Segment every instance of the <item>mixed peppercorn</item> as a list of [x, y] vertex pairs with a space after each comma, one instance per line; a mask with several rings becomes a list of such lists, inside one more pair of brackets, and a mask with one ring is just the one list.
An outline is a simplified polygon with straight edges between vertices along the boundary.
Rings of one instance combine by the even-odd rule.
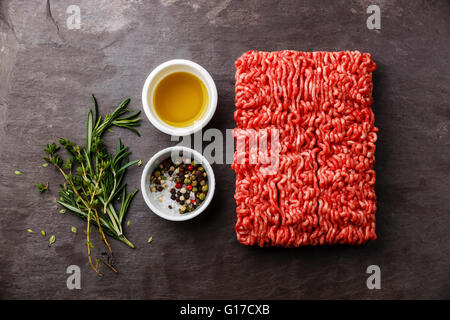
[[[193, 159], [180, 156], [174, 161], [170, 158], [165, 159], [153, 172], [150, 178], [152, 192], [161, 192], [169, 188], [170, 194], [170, 198], [179, 204], [179, 213], [182, 214], [194, 211], [205, 199], [208, 192], [208, 179], [207, 174], [203, 166], [197, 163]], [[160, 196], [157, 201], [162, 202], [164, 197]], [[169, 209], [174, 208], [170, 204]]]

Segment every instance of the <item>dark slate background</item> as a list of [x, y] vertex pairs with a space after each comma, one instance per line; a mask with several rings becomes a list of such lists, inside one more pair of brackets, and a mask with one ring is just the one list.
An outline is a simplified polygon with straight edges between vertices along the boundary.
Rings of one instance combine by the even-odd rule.
[[[293, 1], [123, 0], [1, 1], [0, 11], [0, 298], [53, 299], [106, 298], [134, 299], [175, 298], [268, 298], [279, 299], [342, 298], [382, 299], [387, 298], [450, 298], [449, 131], [450, 126], [449, 1]], [[41, 168], [43, 146], [61, 135], [83, 143], [85, 117], [91, 105], [90, 92], [97, 94], [102, 113], [109, 112], [126, 97], [132, 97], [131, 108], [141, 109], [140, 95], [145, 78], [156, 65], [171, 58], [186, 58], [200, 63], [213, 75], [219, 92], [218, 110], [208, 128], [233, 128], [234, 60], [249, 49], [269, 50], [333, 50], [356, 49], [371, 53], [379, 67], [374, 76], [374, 91], [376, 123], [380, 130], [376, 158], [378, 208], [377, 215], [378, 240], [360, 247], [340, 246], [291, 249], [261, 249], [242, 246], [236, 240], [233, 227], [235, 222], [234, 175], [229, 165], [214, 165], [218, 187], [212, 204], [200, 217], [185, 223], [168, 222], [151, 213], [139, 193], [130, 209], [127, 233], [138, 249], [133, 250], [113, 240], [119, 275], [106, 270], [104, 278], [98, 278], [88, 267], [82, 221], [68, 213], [61, 215], [55, 202], [57, 185], [62, 179], [52, 168]], [[119, 134], [134, 152], [133, 158], [147, 160], [158, 150], [174, 144], [168, 136], [158, 131], [144, 118], [140, 138], [119, 129], [108, 136], [111, 143]], [[381, 267], [383, 289], [370, 291], [366, 286], [366, 268], [373, 263]], [[66, 266], [78, 264], [82, 271], [82, 290], [66, 289]], [[372, 3], [381, 7], [381, 30], [368, 30], [366, 9]], [[73, 4], [81, 7], [81, 30], [68, 30], [66, 23], [68, 6]], [[129, 186], [139, 187], [141, 168], [132, 168], [128, 176]], [[50, 179], [51, 193], [43, 195], [38, 193], [34, 183]], [[56, 243], [51, 248], [39, 233], [41, 229], [56, 236]], [[76, 236], [70, 232], [72, 224], [80, 230]], [[148, 236], [153, 236], [153, 244], [147, 245]], [[27, 234], [26, 228], [34, 229], [36, 234]], [[21, 176], [14, 175], [15, 169], [24, 172]], [[95, 250], [102, 250], [97, 240]]]

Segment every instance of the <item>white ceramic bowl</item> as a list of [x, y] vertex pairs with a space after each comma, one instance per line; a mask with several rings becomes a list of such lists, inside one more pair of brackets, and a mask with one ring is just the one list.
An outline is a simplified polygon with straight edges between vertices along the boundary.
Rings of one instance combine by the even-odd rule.
[[[183, 221], [191, 219], [197, 216], [207, 208], [213, 197], [215, 189], [215, 180], [214, 173], [210, 164], [199, 152], [189, 148], [178, 146], [174, 146], [162, 150], [157, 153], [149, 160], [144, 168], [141, 179], [141, 188], [144, 199], [149, 208], [157, 215], [167, 220], [176, 221]], [[205, 199], [194, 211], [181, 214], [175, 209], [168, 209], [168, 204], [174, 205], [175, 201], [171, 200], [169, 192], [166, 188], [166, 193], [164, 197], [164, 191], [162, 192], [164, 200], [162, 203], [157, 200], [157, 197], [162, 194], [158, 192], [151, 192], [150, 187], [150, 177], [155, 168], [164, 160], [171, 157], [173, 151], [176, 157], [180, 151], [185, 152], [185, 155], [191, 154], [192, 158], [203, 166], [207, 174], [208, 182], [208, 191]]]
[[[154, 69], [147, 78], [144, 85], [142, 93], [142, 104], [146, 115], [150, 121], [156, 128], [165, 133], [176, 136], [183, 136], [191, 134], [202, 129], [211, 119], [216, 109], [218, 96], [215, 84], [209, 73], [202, 67], [196, 63], [188, 60], [178, 59], [174, 59], [163, 63]], [[161, 120], [156, 113], [153, 103], [153, 96], [158, 83], [166, 76], [175, 72], [188, 72], [198, 77], [204, 84], [208, 93], [208, 102], [206, 111], [200, 119], [190, 126], [181, 128], [172, 126]]]

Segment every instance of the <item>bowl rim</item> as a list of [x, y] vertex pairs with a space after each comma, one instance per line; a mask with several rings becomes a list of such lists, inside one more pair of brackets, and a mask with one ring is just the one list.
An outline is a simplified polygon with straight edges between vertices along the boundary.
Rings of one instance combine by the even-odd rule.
[[[184, 221], [192, 219], [201, 214], [209, 205], [214, 195], [215, 189], [215, 179], [214, 172], [209, 162], [202, 154], [195, 150], [184, 146], [173, 146], [161, 150], [156, 153], [149, 159], [144, 168], [141, 177], [141, 188], [143, 197], [145, 202], [152, 212], [164, 219], [171, 221]], [[179, 216], [167, 214], [153, 205], [147, 192], [146, 186], [146, 182], [150, 172], [150, 168], [155, 161], [163, 154], [172, 152], [173, 150], [190, 152], [193, 156], [201, 159], [204, 167], [208, 174], [209, 189], [207, 195], [207, 196], [200, 206], [192, 212], [184, 214], [180, 214]]]
[[[192, 61], [184, 59], [173, 59], [162, 63], [152, 70], [145, 81], [142, 92], [142, 104], [144, 112], [151, 123], [159, 130], [167, 134], [175, 136], [184, 136], [192, 134], [200, 130], [207, 125], [214, 115], [217, 106], [218, 96], [217, 89], [214, 80], [205, 68], [198, 64]], [[150, 105], [147, 98], [150, 85], [156, 76], [165, 69], [175, 65], [182, 65], [194, 69], [202, 75], [207, 83], [205, 85], [211, 98], [211, 102], [208, 106], [205, 116], [201, 120], [196, 122], [191, 126], [185, 128], [181, 127], [180, 128], [163, 125], [161, 120], [155, 117], [150, 110]]]

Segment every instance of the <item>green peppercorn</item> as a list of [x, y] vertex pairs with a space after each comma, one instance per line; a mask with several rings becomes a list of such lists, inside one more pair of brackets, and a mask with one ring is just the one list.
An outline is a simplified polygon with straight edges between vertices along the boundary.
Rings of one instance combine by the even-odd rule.
[[202, 186], [206, 184], [206, 181], [205, 180], [201, 180], [200, 183], [201, 187]]
[[203, 172], [204, 170], [205, 169], [201, 166], [197, 169]]
[[155, 176], [158, 177], [161, 175], [160, 171], [156, 170], [154, 173]]
[[197, 180], [193, 180], [195, 181], [191, 181], [193, 182], [191, 183], [193, 187], [197, 186], [197, 182], [198, 184]]
[[194, 207], [191, 205], [188, 206], [188, 211], [191, 212], [194, 210]]
[[202, 190], [203, 192], [207, 192], [208, 191], [208, 187], [209, 186], [206, 185], [202, 186]]
[[201, 193], [200, 193], [198, 197], [202, 202], [205, 198], [205, 194]]
[[193, 187], [192, 192], [194, 193], [198, 192], [198, 188], [197, 187]]
[[184, 184], [186, 184], [187, 185], [191, 183], [191, 180], [187, 178], [185, 179], [184, 180]]

